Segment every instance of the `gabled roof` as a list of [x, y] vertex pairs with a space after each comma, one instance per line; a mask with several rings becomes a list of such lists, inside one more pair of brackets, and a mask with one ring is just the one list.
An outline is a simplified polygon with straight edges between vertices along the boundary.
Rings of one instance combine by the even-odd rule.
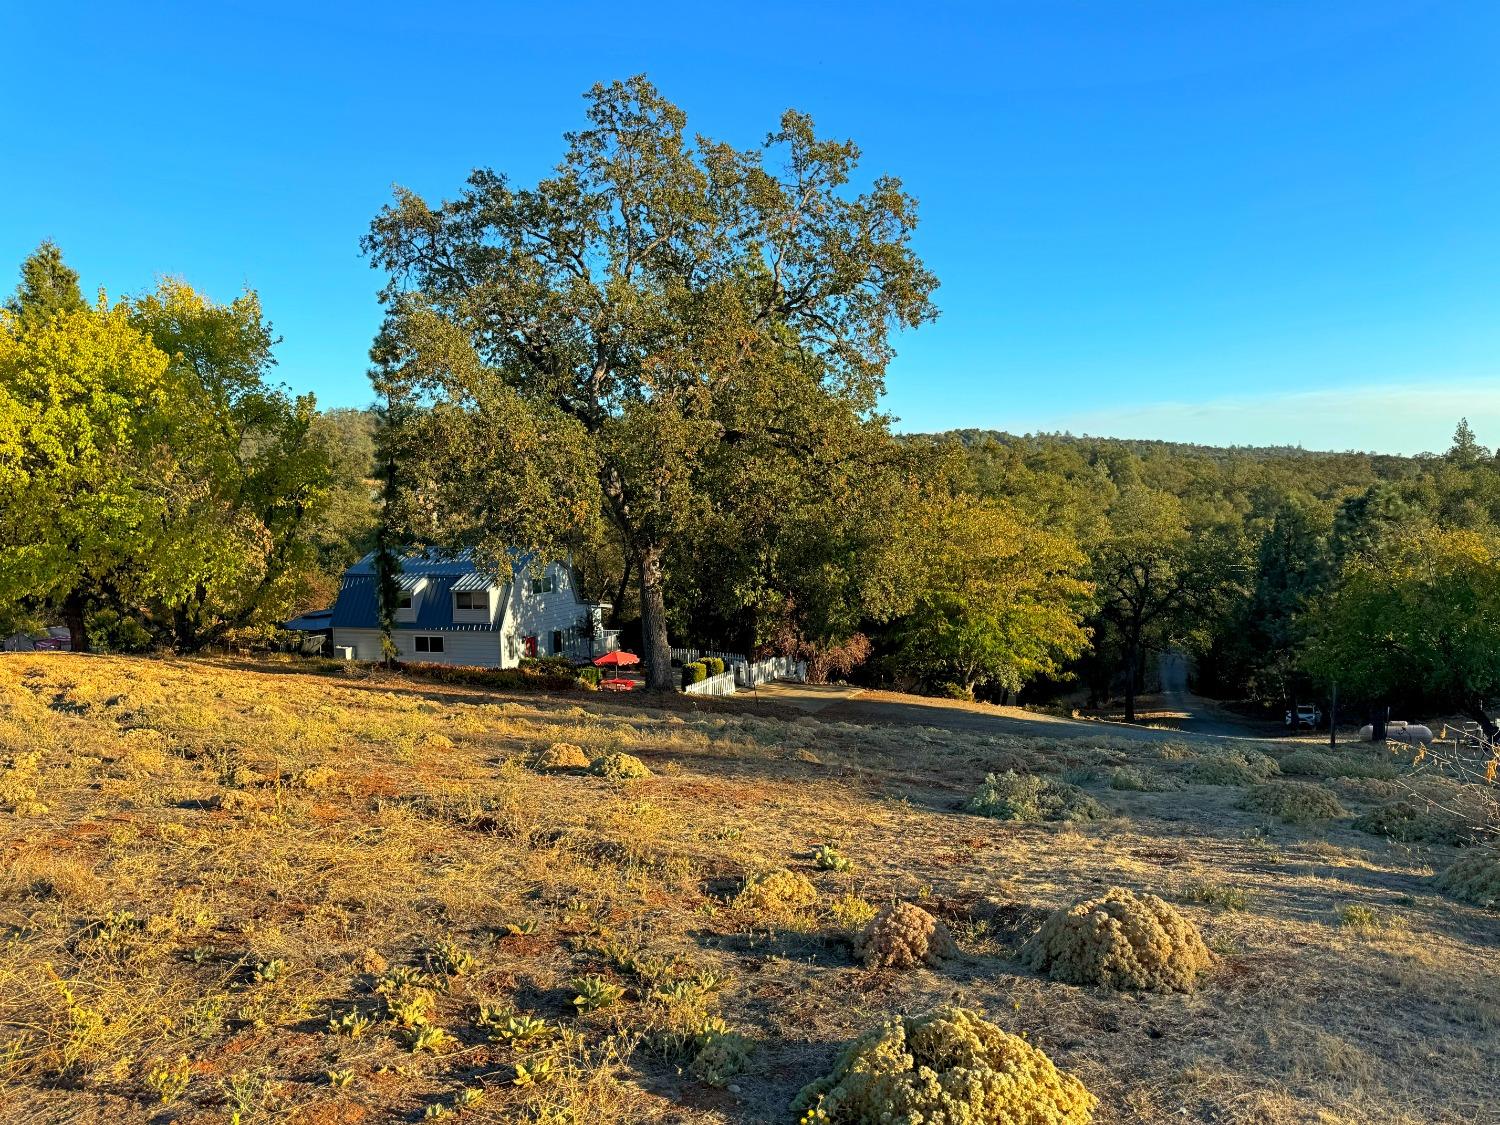
[[[423, 551], [414, 551], [400, 556], [400, 573], [402, 577], [417, 576], [456, 576], [486, 573], [474, 559], [472, 551], [468, 549], [451, 552], [430, 548]], [[350, 575], [375, 575], [375, 552], [370, 552], [345, 572]]]
[[[415, 604], [417, 615], [415, 620], [396, 622], [396, 628], [406, 630], [427, 630], [493, 632], [501, 629], [502, 619], [497, 613], [493, 622], [454, 622], [451, 593], [457, 579], [451, 576], [430, 575], [425, 578], [427, 585]], [[338, 598], [333, 609], [332, 628], [377, 628], [379, 620], [376, 578], [369, 574], [356, 574], [351, 571], [343, 580]]]

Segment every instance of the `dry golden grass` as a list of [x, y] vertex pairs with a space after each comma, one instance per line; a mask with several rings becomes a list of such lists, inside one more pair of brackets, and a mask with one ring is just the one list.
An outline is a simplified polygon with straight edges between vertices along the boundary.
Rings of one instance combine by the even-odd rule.
[[[486, 1122], [786, 1122], [796, 1091], [829, 1070], [842, 1044], [886, 1019], [961, 1004], [1026, 1038], [1101, 1099], [1095, 1121], [1466, 1122], [1498, 1121], [1493, 1065], [1500, 1052], [1497, 915], [1439, 894], [1432, 878], [1460, 853], [1445, 844], [1396, 842], [1354, 831], [1347, 818], [1299, 828], [1242, 807], [1241, 787], [1192, 783], [1199, 748], [1110, 738], [1022, 739], [926, 728], [865, 726], [719, 709], [653, 710], [629, 701], [511, 696], [391, 679], [314, 675], [301, 666], [7, 653], [0, 675], [0, 1121], [386, 1122], [440, 1115]], [[1050, 982], [1021, 967], [1016, 953], [1049, 911], [1114, 885], [1168, 897], [1204, 931], [1216, 963], [1191, 995], [1133, 995]], [[1106, 807], [1105, 820], [1010, 824], [962, 810], [986, 775], [1007, 770], [1069, 778]], [[906, 972], [864, 969], [850, 943], [879, 906], [901, 899], [919, 904], [953, 931], [959, 957]], [[653, 776], [626, 781], [532, 768], [555, 743], [640, 757]], [[781, 867], [812, 882], [817, 896], [765, 907], [738, 895], [748, 878]], [[1122, 766], [1173, 779], [1159, 792], [1109, 788]], [[853, 861], [852, 870], [822, 870], [813, 857], [822, 844]], [[1382, 925], [1347, 925], [1350, 902], [1371, 909]], [[1351, 815], [1373, 805], [1347, 791]]]

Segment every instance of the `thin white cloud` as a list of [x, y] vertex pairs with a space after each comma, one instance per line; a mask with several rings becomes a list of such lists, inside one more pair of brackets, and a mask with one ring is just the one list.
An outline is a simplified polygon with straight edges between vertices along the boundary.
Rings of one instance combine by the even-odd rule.
[[1466, 416], [1481, 442], [1493, 446], [1500, 444], [1500, 379], [1373, 385], [1297, 392], [1225, 397], [1201, 402], [1161, 402], [1079, 412], [1059, 417], [1044, 428], [1103, 436], [1156, 439], [1214, 445], [1298, 445], [1310, 449], [1398, 453], [1439, 452], [1447, 448], [1458, 419]]

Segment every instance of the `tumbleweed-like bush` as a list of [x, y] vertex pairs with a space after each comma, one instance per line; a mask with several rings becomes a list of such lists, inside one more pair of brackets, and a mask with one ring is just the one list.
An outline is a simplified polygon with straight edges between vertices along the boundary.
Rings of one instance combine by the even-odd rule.
[[1046, 820], [1075, 821], [1097, 819], [1107, 815], [1103, 806], [1076, 786], [1033, 774], [1021, 774], [1011, 769], [999, 774], [990, 773], [966, 807], [970, 812], [1000, 820], [1031, 822]]
[[1417, 800], [1398, 800], [1377, 806], [1353, 821], [1353, 827], [1359, 830], [1404, 842], [1442, 843], [1458, 846], [1473, 842], [1473, 833], [1469, 825], [1460, 818], [1440, 808], [1430, 807]]
[[1438, 888], [1456, 898], [1490, 909], [1500, 908], [1500, 850], [1492, 848], [1477, 849], [1460, 858], [1443, 872], [1437, 879]]
[[637, 756], [621, 752], [610, 752], [594, 759], [589, 765], [589, 769], [592, 774], [611, 780], [626, 780], [647, 778], [652, 776], [652, 772]]
[[969, 1010], [955, 1007], [913, 1017], [894, 1018], [856, 1039], [842, 1051], [832, 1072], [803, 1088], [791, 1107], [802, 1122], [832, 1125], [873, 1125], [877, 1123], [921, 1122], [927, 1125], [1087, 1125], [1098, 1102], [1078, 1079], [1058, 1069], [1043, 1052]]
[[591, 762], [581, 747], [575, 744], [566, 742], [555, 742], [540, 754], [535, 763], [535, 768], [544, 771], [579, 769], [588, 769]]
[[868, 968], [910, 969], [923, 965], [936, 966], [944, 959], [956, 956], [958, 951], [947, 926], [922, 908], [905, 901], [884, 906], [855, 941], [854, 954]]
[[1196, 926], [1160, 897], [1148, 894], [1138, 895], [1119, 887], [1109, 889], [1105, 895], [1052, 913], [1022, 951], [1022, 962], [1056, 980], [1077, 984], [1101, 984], [1118, 989], [1169, 991], [1191, 991], [1199, 972], [1211, 966], [1211, 956]]
[[1306, 782], [1290, 781], [1274, 781], [1252, 787], [1246, 796], [1244, 807], [1273, 815], [1285, 823], [1306, 824], [1319, 820], [1343, 817], [1348, 813], [1332, 792], [1322, 786]]
[[774, 913], [785, 913], [811, 906], [817, 901], [818, 893], [815, 886], [805, 876], [785, 868], [774, 868], [749, 877], [733, 901], [737, 907]]
[[1302, 749], [1283, 756], [1280, 760], [1281, 771], [1285, 774], [1323, 778], [1365, 778], [1390, 779], [1397, 776], [1398, 771], [1391, 762], [1363, 756]]
[[1193, 761], [1189, 774], [1190, 780], [1197, 783], [1215, 785], [1249, 785], [1268, 780], [1281, 772], [1276, 760], [1256, 750], [1232, 748], [1214, 750]]

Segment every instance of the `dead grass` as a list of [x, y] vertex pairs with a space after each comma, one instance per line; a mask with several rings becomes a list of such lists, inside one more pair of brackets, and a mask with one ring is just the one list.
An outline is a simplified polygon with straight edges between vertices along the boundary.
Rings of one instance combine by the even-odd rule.
[[[888, 728], [717, 710], [653, 710], [631, 701], [510, 696], [461, 687], [310, 675], [297, 667], [8, 653], [0, 669], [0, 1121], [357, 1122], [420, 1120], [432, 1105], [477, 1121], [782, 1122], [798, 1089], [829, 1070], [840, 1045], [886, 1018], [960, 1003], [1032, 1042], [1101, 1098], [1096, 1121], [1457, 1122], [1495, 1120], [1492, 1063], [1500, 1049], [1494, 914], [1439, 894], [1431, 877], [1459, 853], [1442, 843], [1387, 841], [1331, 820], [1312, 829], [1266, 822], [1235, 785], [1192, 783], [1196, 754], [1115, 738], [1016, 738], [915, 727]], [[1216, 951], [1215, 966], [1191, 995], [1132, 997], [1040, 979], [1016, 958], [1047, 912], [1110, 886], [1169, 890]], [[1084, 776], [1109, 817], [1076, 823], [1011, 823], [961, 811], [988, 773]], [[877, 908], [900, 899], [917, 904], [952, 930], [960, 956], [913, 972], [866, 971], [850, 946]], [[653, 776], [624, 781], [532, 767], [554, 743], [640, 758]], [[749, 878], [780, 867], [811, 882], [817, 896], [782, 909], [735, 898]], [[1118, 768], [1170, 775], [1178, 789], [1110, 789]], [[821, 869], [812, 857], [823, 844], [854, 862], [851, 870]], [[1400, 925], [1350, 925], [1350, 902]], [[1264, 764], [1233, 745], [1225, 754], [1253, 776]], [[1341, 786], [1354, 814], [1377, 802]]]

